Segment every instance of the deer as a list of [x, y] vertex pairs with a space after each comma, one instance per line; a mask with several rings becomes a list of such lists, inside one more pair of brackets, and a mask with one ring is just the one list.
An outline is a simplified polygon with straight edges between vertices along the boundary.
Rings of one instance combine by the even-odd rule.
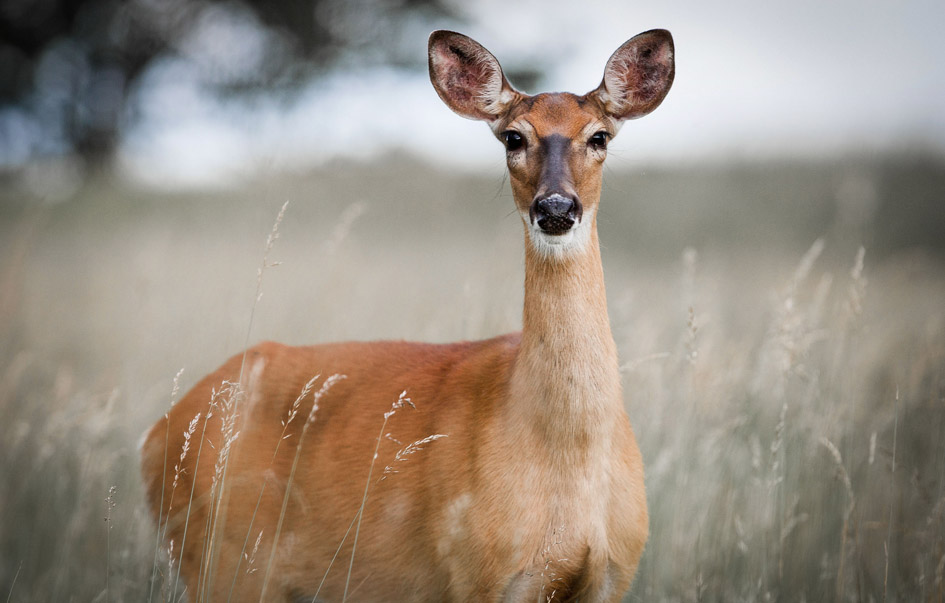
[[[194, 601], [618, 601], [629, 590], [649, 535], [643, 462], [624, 404], [617, 351], [608, 316], [597, 221], [607, 147], [624, 122], [647, 115], [663, 102], [675, 78], [674, 42], [669, 31], [655, 29], [629, 39], [607, 60], [601, 85], [583, 96], [562, 92], [527, 95], [512, 87], [494, 55], [464, 34], [441, 30], [431, 33], [428, 46], [429, 76], [440, 99], [459, 116], [486, 122], [504, 147], [513, 199], [524, 230], [524, 303], [521, 331], [480, 341], [437, 344], [390, 341], [330, 343], [297, 348], [266, 341], [238, 354], [193, 386], [145, 435], [141, 451], [146, 497], [171, 563]], [[229, 415], [218, 401], [228, 384], [243, 391]], [[404, 451], [417, 452], [399, 462], [395, 473], [380, 476], [380, 466]]]

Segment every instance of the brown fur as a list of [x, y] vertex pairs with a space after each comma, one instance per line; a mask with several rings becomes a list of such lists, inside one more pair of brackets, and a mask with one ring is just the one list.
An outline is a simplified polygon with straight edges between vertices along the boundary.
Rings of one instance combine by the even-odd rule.
[[[537, 139], [557, 134], [574, 141], [553, 178], [590, 209], [590, 239], [582, 249], [553, 259], [529, 245], [526, 222], [526, 281], [522, 332], [483, 341], [440, 345], [399, 342], [343, 343], [304, 347], [264, 343], [234, 357], [202, 380], [147, 433], [142, 452], [142, 469], [152, 510], [171, 541], [193, 601], [205, 593], [214, 601], [238, 601], [312, 599], [341, 541], [344, 545], [318, 596], [320, 600], [341, 601], [354, 537], [344, 534], [365, 501], [348, 597], [358, 601], [617, 601], [629, 587], [648, 536], [642, 461], [623, 405], [616, 349], [610, 330], [596, 225], [603, 156], [584, 144], [588, 127], [614, 130], [616, 121], [594, 91], [582, 97], [564, 93], [527, 97], [510, 88], [491, 54], [460, 34], [437, 32], [431, 38], [431, 72], [451, 84], [498, 73], [506, 90], [464, 90], [456, 106], [445, 84], [436, 88], [455, 111], [492, 122], [496, 133], [519, 124], [531, 150], [508, 159], [514, 198], [524, 214], [549, 179]], [[238, 402], [237, 430], [218, 507], [212, 507], [211, 486], [222, 441], [220, 408], [207, 420], [214, 389], [241, 379], [245, 396]], [[306, 396], [294, 421], [282, 424], [309, 378], [345, 374], [321, 399], [309, 429], [302, 434], [314, 398]], [[399, 448], [433, 434], [446, 434], [396, 465], [397, 473], [377, 481]], [[477, 60], [472, 77], [434, 71], [435, 53], [450, 53], [438, 64], [461, 70], [453, 44]], [[404, 389], [416, 408], [400, 408], [386, 424], [370, 483], [367, 479], [384, 416]], [[176, 488], [173, 484], [185, 432], [196, 414], [201, 413]], [[271, 567], [269, 561], [285, 498], [286, 509]], [[261, 530], [263, 535], [253, 564], [247, 556]], [[208, 537], [212, 508], [217, 521], [213, 539]], [[498, 117], [482, 117], [499, 105], [505, 109]], [[299, 464], [285, 496], [297, 450]], [[479, 107], [468, 104], [485, 94]]]

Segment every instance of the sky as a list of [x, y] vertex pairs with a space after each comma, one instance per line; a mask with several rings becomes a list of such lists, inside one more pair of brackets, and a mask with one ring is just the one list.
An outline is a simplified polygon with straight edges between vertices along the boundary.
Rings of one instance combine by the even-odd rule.
[[[670, 29], [675, 39], [677, 71], [674, 85], [663, 105], [650, 115], [625, 125], [611, 146], [611, 167], [707, 160], [837, 156], [844, 153], [922, 148], [945, 153], [945, 37], [939, 32], [945, 20], [945, 3], [940, 0], [877, 1], [871, 0], [676, 2], [645, 3], [592, 1], [570, 2], [488, 0], [463, 4], [468, 20], [462, 31], [482, 43], [505, 65], [526, 66], [532, 61], [548, 69], [541, 91], [560, 90], [583, 93], [599, 85], [607, 58], [625, 40], [652, 27]], [[199, 187], [224, 186], [255, 170], [305, 169], [339, 157], [366, 160], [406, 152], [450, 169], [488, 171], [504, 164], [502, 149], [484, 124], [461, 119], [440, 103], [425, 73], [384, 67], [360, 68], [350, 61], [347, 69], [306, 85], [291, 101], [275, 98], [252, 103], [221, 102], [202, 92], [183, 61], [167, 60], [151, 68], [143, 80], [138, 106], [141, 121], [128, 135], [120, 150], [120, 165], [136, 180], [158, 186]], [[194, 49], [206, 57], [233, 47], [233, 31], [218, 27]], [[427, 30], [456, 25], [433, 23], [425, 30], [418, 26], [416, 52], [425, 57]], [[238, 32], [242, 48], [252, 47], [251, 32]], [[248, 69], [253, 65], [244, 52], [239, 58]]]

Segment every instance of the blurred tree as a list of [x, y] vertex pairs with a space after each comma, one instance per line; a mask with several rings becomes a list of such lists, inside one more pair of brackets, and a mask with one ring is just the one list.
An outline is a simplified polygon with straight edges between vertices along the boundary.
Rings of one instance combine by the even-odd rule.
[[462, 20], [446, 0], [277, 0], [242, 2], [235, 0], [0, 0], [0, 167], [20, 164], [32, 157], [76, 152], [93, 164], [111, 158], [123, 129], [135, 119], [129, 101], [146, 70], [162, 61], [183, 60], [193, 64], [203, 86], [219, 94], [248, 95], [277, 89], [286, 93], [311, 78], [357, 55], [358, 61], [421, 67], [425, 59], [405, 43], [405, 36], [431, 29], [434, 22]]

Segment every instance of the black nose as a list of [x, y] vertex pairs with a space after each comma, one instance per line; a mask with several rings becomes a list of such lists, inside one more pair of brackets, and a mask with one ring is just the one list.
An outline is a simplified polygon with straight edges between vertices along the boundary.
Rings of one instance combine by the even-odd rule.
[[530, 216], [533, 222], [537, 224], [542, 231], [548, 234], [558, 235], [569, 231], [577, 220], [581, 218], [581, 204], [575, 199], [567, 197], [557, 193], [535, 200], [530, 208]]

